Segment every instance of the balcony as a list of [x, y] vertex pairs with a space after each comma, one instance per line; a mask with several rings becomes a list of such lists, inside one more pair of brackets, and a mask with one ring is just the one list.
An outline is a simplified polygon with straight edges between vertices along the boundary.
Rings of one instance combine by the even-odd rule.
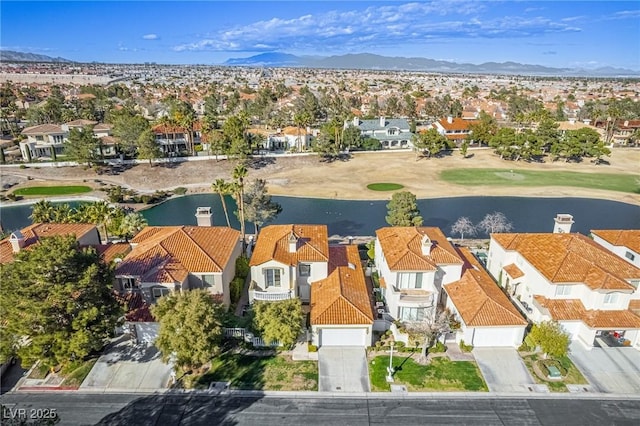
[[252, 300], [263, 301], [279, 301], [291, 299], [293, 296], [291, 291], [279, 292], [256, 291], [252, 291], [252, 296], [253, 294]]
[[393, 290], [399, 297], [399, 301], [407, 303], [432, 304], [433, 300], [433, 292], [425, 290], [419, 289], [399, 289], [394, 286]]

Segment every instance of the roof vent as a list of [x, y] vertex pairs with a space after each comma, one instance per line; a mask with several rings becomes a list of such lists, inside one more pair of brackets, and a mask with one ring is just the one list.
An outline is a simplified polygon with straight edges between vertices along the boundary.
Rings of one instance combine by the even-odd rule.
[[348, 265], [349, 269], [351, 269], [355, 270], [355, 265], [353, 263], [349, 262]]

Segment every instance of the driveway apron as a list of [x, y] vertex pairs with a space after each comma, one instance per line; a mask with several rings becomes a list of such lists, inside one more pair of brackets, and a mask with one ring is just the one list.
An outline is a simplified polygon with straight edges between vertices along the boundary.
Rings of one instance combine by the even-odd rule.
[[331, 347], [320, 347], [318, 351], [319, 385], [319, 391], [326, 392], [369, 392], [370, 388], [367, 362], [365, 349], [362, 347], [346, 347], [335, 346]]
[[531, 392], [530, 387], [534, 385], [534, 381], [516, 350], [512, 348], [505, 348], [498, 347], [494, 348], [474, 348], [473, 354], [487, 384], [491, 392]]
[[569, 357], [593, 386], [600, 392], [623, 394], [640, 394], [640, 353], [637, 349], [628, 347], [610, 348], [596, 348], [587, 349], [578, 343], [571, 343]]

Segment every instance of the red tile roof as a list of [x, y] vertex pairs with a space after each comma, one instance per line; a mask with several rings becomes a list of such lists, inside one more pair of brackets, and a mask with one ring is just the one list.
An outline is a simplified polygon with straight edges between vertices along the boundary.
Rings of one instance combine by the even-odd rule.
[[497, 285], [467, 248], [460, 248], [458, 251], [465, 260], [465, 269], [460, 280], [443, 286], [450, 299], [453, 303], [465, 324], [471, 327], [494, 326], [526, 326], [528, 323], [513, 305], [509, 299]]
[[[45, 223], [34, 224], [22, 229], [20, 232], [24, 238], [24, 249], [37, 243], [41, 238], [64, 235], [75, 235], [78, 240], [93, 231], [97, 233], [97, 228], [92, 224], [67, 224]], [[8, 263], [14, 261], [14, 255], [11, 243], [9, 237], [0, 241], [0, 264]]]
[[310, 319], [312, 325], [334, 325], [372, 324], [374, 319], [372, 294], [372, 290], [367, 284], [360, 263], [357, 245], [345, 245], [331, 249], [331, 254], [339, 255], [340, 259], [347, 262], [340, 263], [339, 261], [334, 262], [335, 267], [328, 277], [324, 279], [311, 284], [311, 308]]
[[505, 233], [505, 234], [491, 234], [492, 239], [509, 251], [517, 251], [535, 268], [552, 283], [556, 284], [573, 283], [583, 283], [593, 290], [603, 289], [618, 290], [633, 290], [634, 288], [625, 279], [640, 279], [640, 269], [621, 259], [590, 239], [580, 234], [553, 233], [537, 234], [525, 234]]
[[614, 246], [624, 246], [640, 254], [640, 229], [636, 229], [634, 230], [591, 230], [591, 233], [603, 239]]
[[[288, 265], [296, 265], [300, 262], [329, 262], [329, 256], [327, 225], [271, 225], [263, 228], [260, 232], [254, 248], [250, 262], [250, 266], [256, 266], [272, 260]], [[289, 252], [289, 238], [297, 239], [295, 252]]]
[[[376, 234], [390, 270], [395, 271], [416, 271], [435, 270], [439, 264], [463, 264], [462, 260], [452, 245], [438, 227], [386, 227], [377, 230]], [[426, 235], [432, 240], [432, 247], [429, 255], [422, 255], [422, 238]]]
[[145, 227], [131, 242], [134, 248], [116, 268], [116, 275], [139, 276], [142, 282], [182, 282], [190, 272], [206, 272], [221, 273], [227, 266], [231, 259], [233, 251], [239, 243], [240, 235], [239, 231], [226, 227], [165, 226], [167, 227]]
[[511, 278], [516, 279], [521, 277], [525, 275], [524, 274], [516, 265], [512, 263], [503, 267], [504, 270]]
[[548, 311], [552, 319], [558, 321], [581, 321], [591, 328], [608, 329], [620, 330], [621, 329], [640, 329], [640, 317], [629, 310], [586, 310], [580, 299], [548, 299], [543, 296], [538, 295], [534, 295], [534, 301], [540, 306]]
[[468, 131], [470, 125], [478, 122], [474, 120], [469, 120], [456, 117], [453, 118], [451, 123], [448, 122], [447, 118], [443, 118], [437, 121], [446, 131]]
[[114, 243], [112, 244], [103, 244], [96, 246], [98, 252], [106, 263], [109, 263], [117, 259], [123, 259], [131, 250], [131, 245], [128, 243]]
[[47, 124], [43, 124], [42, 125], [32, 126], [26, 128], [20, 133], [26, 135], [36, 135], [57, 134], [63, 134], [65, 133], [59, 125]]

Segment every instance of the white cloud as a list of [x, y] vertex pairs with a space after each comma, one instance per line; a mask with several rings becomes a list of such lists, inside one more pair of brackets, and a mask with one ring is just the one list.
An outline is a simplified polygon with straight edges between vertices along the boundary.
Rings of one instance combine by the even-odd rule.
[[141, 37], [145, 40], [158, 40], [159, 38], [160, 37], [156, 34], [152, 33], [148, 34], [146, 34]]

